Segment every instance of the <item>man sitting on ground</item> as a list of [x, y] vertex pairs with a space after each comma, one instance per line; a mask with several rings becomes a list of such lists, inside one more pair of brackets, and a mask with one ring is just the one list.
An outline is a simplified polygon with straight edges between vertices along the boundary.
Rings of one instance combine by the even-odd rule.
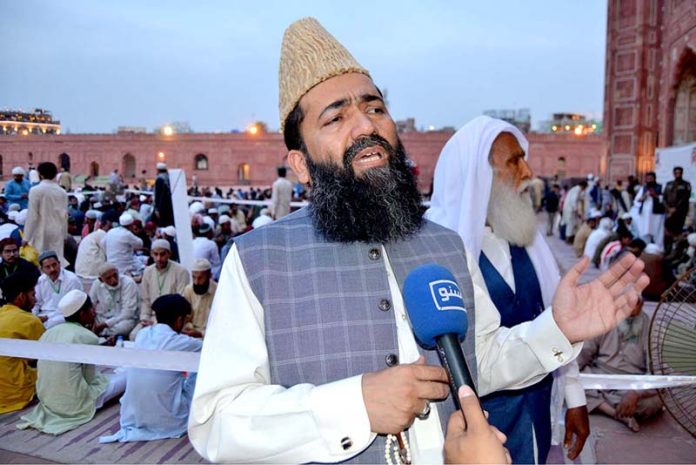
[[186, 286], [190, 281], [189, 272], [185, 267], [171, 260], [171, 250], [169, 242], [163, 239], [153, 240], [151, 253], [154, 263], [146, 268], [140, 286], [141, 301], [140, 306], [140, 321], [130, 334], [130, 340], [134, 340], [138, 332], [142, 327], [151, 325], [155, 323], [155, 318], [152, 311], [152, 306], [155, 300], [163, 295], [172, 294], [182, 294]]
[[[186, 434], [190, 404], [196, 381], [196, 375], [170, 371], [127, 368], [127, 390], [121, 400], [120, 421], [121, 429], [113, 435], [100, 438], [100, 443], [115, 442], [144, 441], [180, 437]], [[135, 339], [135, 349], [200, 352], [203, 341], [180, 334], [191, 309], [190, 304], [180, 295], [171, 294], [159, 297], [152, 306], [158, 322], [141, 330]]]
[[[37, 384], [37, 396], [40, 402], [31, 413], [22, 417], [23, 422], [17, 425], [18, 429], [34, 428], [45, 433], [58, 435], [74, 429], [90, 421], [94, 416], [95, 412], [107, 402], [121, 394], [125, 388], [125, 374], [118, 372], [108, 376], [98, 372], [95, 366], [80, 363], [39, 360], [38, 365], [39, 378]], [[59, 309], [66, 322], [51, 328], [40, 338], [40, 342], [53, 343], [98, 345], [98, 338], [90, 329], [94, 323], [95, 313], [90, 297], [81, 290], [72, 290], [59, 301]]]
[[[1, 284], [4, 299], [7, 303], [0, 308], [0, 338], [5, 338], [29, 340], [38, 340], [44, 332], [45, 328], [39, 319], [31, 313], [35, 300], [35, 293], [34, 288], [37, 278], [37, 274], [17, 272], [4, 279]], [[23, 358], [0, 356], [0, 414], [22, 409], [31, 402], [34, 396], [37, 375], [32, 361]]]
[[[583, 373], [606, 374], [645, 374], [647, 370], [646, 359], [649, 325], [649, 318], [642, 311], [642, 300], [627, 319], [620, 323], [618, 327], [601, 336], [585, 341], [578, 363]], [[640, 423], [661, 412], [662, 404], [656, 390], [627, 391], [607, 390], [587, 390], [586, 394], [589, 411], [596, 410], [624, 423], [634, 432], [639, 432]]]
[[200, 338], [204, 338], [208, 318], [217, 287], [217, 283], [212, 279], [211, 266], [210, 262], [205, 259], [198, 259], [194, 261], [192, 268], [192, 283], [187, 285], [183, 293], [184, 298], [192, 305], [192, 313], [188, 319], [182, 332], [192, 337]]
[[72, 290], [82, 290], [83, 288], [81, 281], [75, 274], [62, 268], [59, 259], [58, 254], [54, 251], [45, 251], [39, 255], [39, 263], [42, 273], [36, 286], [36, 302], [33, 312], [36, 315], [44, 322], [44, 326], [48, 329], [64, 322], [63, 315], [59, 312], [58, 308], [60, 300]]
[[138, 322], [139, 300], [139, 288], [133, 279], [125, 275], [120, 275], [116, 266], [110, 263], [103, 263], [98, 271], [99, 278], [93, 284], [90, 290], [90, 297], [95, 306], [96, 316], [94, 331], [97, 335], [109, 338], [109, 345], [119, 335], [126, 339]]

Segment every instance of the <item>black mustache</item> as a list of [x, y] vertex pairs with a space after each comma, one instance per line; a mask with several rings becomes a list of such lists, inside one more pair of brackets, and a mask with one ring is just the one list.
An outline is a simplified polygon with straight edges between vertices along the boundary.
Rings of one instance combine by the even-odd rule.
[[373, 134], [371, 135], [362, 137], [356, 140], [344, 153], [343, 160], [345, 169], [350, 169], [353, 160], [364, 149], [378, 145], [382, 147], [388, 153], [391, 158], [395, 152], [394, 147], [383, 137], [377, 134]]

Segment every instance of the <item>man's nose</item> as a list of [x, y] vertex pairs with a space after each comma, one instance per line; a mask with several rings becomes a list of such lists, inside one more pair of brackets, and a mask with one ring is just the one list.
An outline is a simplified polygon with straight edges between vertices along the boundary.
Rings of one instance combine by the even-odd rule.
[[353, 140], [356, 140], [362, 137], [368, 136], [377, 133], [377, 128], [372, 119], [368, 115], [361, 111], [355, 111], [353, 116], [351, 119], [352, 128], [351, 126], [352, 133], [351, 134]]

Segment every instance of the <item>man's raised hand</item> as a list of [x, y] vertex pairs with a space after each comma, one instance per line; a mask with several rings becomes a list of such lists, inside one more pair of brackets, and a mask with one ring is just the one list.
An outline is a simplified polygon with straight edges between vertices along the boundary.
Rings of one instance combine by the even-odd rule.
[[578, 280], [589, 264], [589, 258], [585, 257], [570, 270], [561, 280], [553, 299], [553, 315], [555, 322], [571, 343], [579, 342], [605, 333], [615, 327], [632, 312], [643, 290], [649, 283], [649, 278], [643, 273], [644, 263], [632, 254], [627, 253], [596, 279], [583, 285], [578, 285]]

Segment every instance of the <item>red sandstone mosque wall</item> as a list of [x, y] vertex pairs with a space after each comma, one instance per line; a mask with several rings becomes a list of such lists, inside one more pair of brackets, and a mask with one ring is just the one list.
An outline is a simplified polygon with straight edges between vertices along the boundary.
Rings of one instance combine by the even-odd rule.
[[[224, 186], [249, 184], [258, 185], [270, 185], [276, 177], [276, 167], [283, 165], [286, 152], [281, 134], [213, 134], [196, 133], [165, 136], [151, 134], [65, 135], [48, 135], [8, 136], [0, 138], [0, 158], [3, 173], [7, 178], [13, 166], [28, 166], [31, 162], [35, 166], [42, 161], [51, 161], [60, 165], [60, 154], [68, 154], [73, 175], [106, 175], [118, 168], [128, 184], [134, 184], [144, 169], [151, 178], [154, 174], [157, 161], [164, 161], [172, 168], [185, 168], [190, 184], [192, 175], [196, 174], [199, 185]], [[606, 144], [601, 136], [579, 136], [530, 133], [528, 137], [530, 142], [529, 162], [536, 175], [552, 176], [560, 172], [562, 176], [581, 176], [599, 172], [602, 157], [606, 150]], [[401, 137], [408, 153], [419, 167], [421, 190], [429, 191], [435, 164], [442, 148], [452, 134], [444, 132], [402, 133]], [[208, 169], [196, 170], [196, 156], [205, 156]]]
[[696, 127], [696, 118], [689, 123], [679, 120], [696, 115], [696, 93], [689, 100], [693, 105], [691, 111], [675, 112], [677, 89], [687, 74], [695, 75], [696, 66], [696, 3], [692, 0], [609, 0], [608, 7], [604, 129], [608, 143], [608, 169], [611, 179], [622, 178], [630, 174], [642, 174], [653, 169], [655, 148], [682, 144], [696, 139], [674, 137], [675, 121], [684, 126]]

